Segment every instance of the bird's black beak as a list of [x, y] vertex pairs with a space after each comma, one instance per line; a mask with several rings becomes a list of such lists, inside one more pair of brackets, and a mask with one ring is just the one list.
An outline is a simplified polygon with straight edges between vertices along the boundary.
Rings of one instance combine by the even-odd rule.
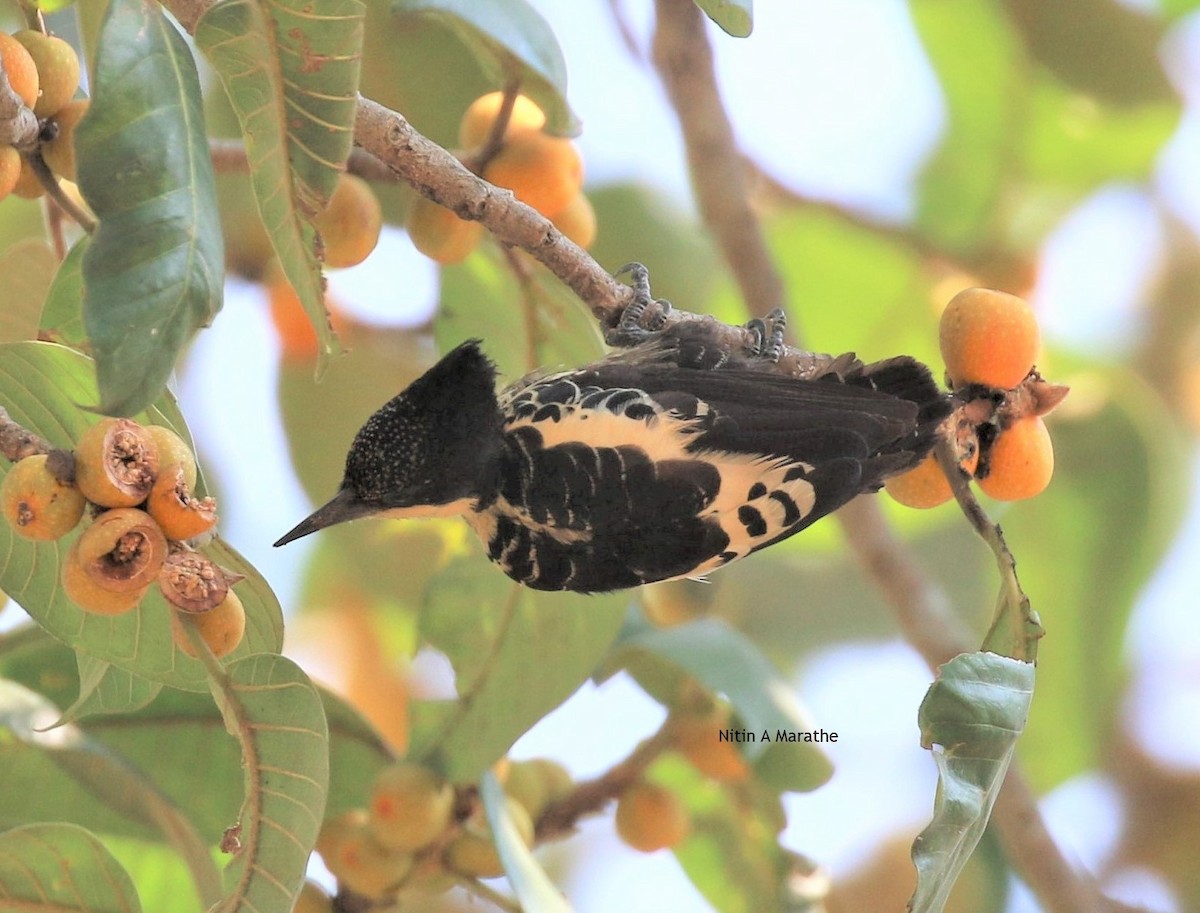
[[360, 498], [347, 488], [343, 488], [328, 502], [314, 512], [274, 543], [275, 547], [284, 545], [322, 529], [374, 513], [377, 508]]

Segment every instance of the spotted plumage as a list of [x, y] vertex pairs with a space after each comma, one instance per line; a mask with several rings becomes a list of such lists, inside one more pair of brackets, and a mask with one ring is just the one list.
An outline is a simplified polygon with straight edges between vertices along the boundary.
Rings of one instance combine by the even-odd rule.
[[280, 540], [278, 545], [337, 522], [367, 515], [409, 516], [462, 515], [478, 534], [491, 558], [511, 577], [536, 589], [599, 592], [681, 577], [698, 577], [799, 532], [861, 492], [878, 489], [886, 477], [911, 467], [926, 453], [949, 406], [925, 367], [905, 356], [866, 366], [849, 356], [825, 360], [807, 379], [780, 375], [769, 361], [751, 354], [715, 353], [708, 323], [691, 320], [575, 371], [529, 377], [496, 394], [494, 368], [474, 340], [462, 344], [368, 420], [350, 449], [339, 495]]

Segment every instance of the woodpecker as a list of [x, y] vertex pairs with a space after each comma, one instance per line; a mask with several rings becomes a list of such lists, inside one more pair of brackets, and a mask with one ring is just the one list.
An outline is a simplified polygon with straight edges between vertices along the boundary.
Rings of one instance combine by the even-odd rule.
[[782, 314], [749, 324], [756, 343], [744, 351], [727, 351], [710, 320], [682, 320], [658, 330], [640, 327], [650, 305], [670, 306], [651, 299], [645, 269], [633, 266], [636, 297], [610, 338], [624, 347], [595, 363], [570, 371], [529, 376], [496, 393], [497, 371], [476, 340], [465, 341], [368, 419], [351, 444], [338, 494], [275, 543], [276, 547], [337, 523], [368, 516], [417, 517], [463, 516], [482, 540], [490, 558], [511, 578], [536, 590], [606, 592], [669, 579], [698, 578], [801, 531], [862, 492], [878, 490], [887, 477], [911, 468], [928, 452], [951, 405], [926, 366], [905, 355], [866, 365], [852, 355], [821, 356], [804, 378], [774, 372], [782, 346]]

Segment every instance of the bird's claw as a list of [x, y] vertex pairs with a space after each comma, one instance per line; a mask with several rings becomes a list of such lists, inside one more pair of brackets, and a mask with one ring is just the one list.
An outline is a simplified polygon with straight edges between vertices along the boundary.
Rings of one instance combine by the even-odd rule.
[[[665, 299], [654, 299], [651, 294], [648, 270], [642, 263], [633, 262], [622, 267], [612, 274], [616, 279], [626, 274], [630, 275], [635, 297], [622, 313], [617, 325], [606, 332], [605, 337], [608, 345], [618, 347], [629, 347], [642, 342], [662, 329], [673, 306]], [[654, 324], [650, 327], [642, 326], [652, 306], [651, 318]]]
[[785, 311], [776, 307], [763, 318], [755, 318], [746, 323], [745, 328], [753, 335], [753, 340], [747, 347], [752, 356], [765, 359], [773, 363], [778, 362], [784, 350], [784, 331], [787, 321]]

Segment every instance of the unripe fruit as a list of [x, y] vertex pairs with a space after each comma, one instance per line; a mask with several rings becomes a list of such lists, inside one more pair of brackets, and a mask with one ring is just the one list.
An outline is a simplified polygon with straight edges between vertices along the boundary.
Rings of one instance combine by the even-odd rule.
[[4, 70], [10, 86], [28, 107], [34, 108], [38, 100], [39, 88], [39, 76], [37, 67], [33, 58], [28, 51], [14, 36], [0, 32], [0, 54]]
[[16, 533], [26, 539], [48, 541], [60, 538], [76, 526], [82, 518], [87, 501], [74, 485], [61, 483], [48, 467], [48, 455], [39, 454], [27, 457], [14, 464], [0, 485], [0, 508]]
[[61, 577], [64, 592], [69, 599], [82, 610], [91, 614], [107, 616], [114, 616], [126, 613], [136, 607], [144, 596], [146, 589], [117, 592], [100, 587], [85, 570], [80, 560], [78, 539], [66, 555], [62, 566]]
[[192, 658], [198, 656], [184, 627], [189, 622], [195, 625], [206, 644], [217, 658], [223, 657], [234, 650], [242, 640], [246, 622], [244, 609], [239, 596], [230, 588], [223, 603], [208, 611], [196, 613], [173, 611], [171, 615], [172, 637], [177, 647]]
[[321, 235], [324, 245], [324, 264], [330, 268], [349, 267], [362, 262], [376, 247], [382, 227], [382, 211], [379, 201], [367, 183], [354, 175], [342, 174], [331, 198], [325, 209], [314, 218], [313, 225]]
[[450, 784], [434, 771], [416, 763], [398, 763], [382, 770], [375, 779], [368, 808], [371, 830], [377, 841], [390, 849], [409, 851], [419, 850], [433, 843], [449, 827], [454, 804], [454, 791]]
[[159, 524], [167, 538], [178, 541], [191, 539], [212, 529], [217, 521], [215, 502], [211, 497], [200, 499], [192, 498], [184, 477], [184, 467], [176, 465], [168, 472], [160, 472], [148, 498], [146, 506], [148, 512]]
[[585, 249], [590, 247], [595, 240], [597, 232], [597, 223], [595, 211], [587, 196], [581, 191], [560, 211], [552, 217], [551, 221], [567, 238]]
[[91, 502], [107, 507], [129, 507], [141, 503], [149, 494], [157, 474], [159, 463], [153, 437], [140, 424], [128, 419], [107, 418], [85, 430], [76, 445], [76, 485]]
[[547, 787], [537, 767], [528, 762], [517, 761], [511, 764], [503, 781], [504, 792], [521, 805], [535, 823], [549, 799]]
[[117, 592], [142, 591], [157, 580], [168, 550], [166, 539], [156, 522], [144, 511], [134, 508], [117, 508], [100, 513], [77, 541], [80, 563], [97, 586]]
[[1019, 500], [1032, 497], [1042, 492], [1048, 485], [1053, 474], [1054, 464], [1053, 444], [1044, 421], [1039, 416], [1029, 416], [1018, 420], [999, 434], [991, 447], [988, 457], [988, 474], [978, 481], [980, 488], [991, 497], [1000, 500]]
[[561, 764], [549, 758], [533, 758], [524, 764], [533, 769], [542, 783], [548, 803], [556, 801], [571, 793], [575, 788], [575, 782], [569, 771]]
[[153, 425], [144, 427], [153, 440], [158, 458], [159, 474], [169, 473], [177, 466], [183, 469], [185, 483], [189, 491], [195, 488], [197, 480], [197, 467], [194, 455], [185, 441], [177, 434], [166, 426]]
[[21, 173], [22, 160], [20, 155], [13, 146], [0, 146], [0, 200], [4, 199], [15, 189]]
[[656, 784], [641, 782], [628, 787], [619, 798], [616, 813], [616, 830], [622, 840], [634, 849], [648, 853], [676, 846], [684, 840], [690, 831], [690, 817], [685, 807], [674, 793]]
[[[468, 107], [461, 120], [459, 131], [459, 147], [465, 149], [473, 149], [484, 144], [489, 136], [503, 102], [504, 92], [492, 92], [478, 98]], [[545, 123], [545, 116], [535, 102], [523, 95], [518, 95], [515, 99], [509, 121], [504, 134], [505, 139], [523, 131], [540, 131]]]
[[38, 70], [40, 93], [33, 112], [41, 119], [57, 114], [73, 97], [79, 86], [81, 70], [79, 58], [72, 46], [61, 38], [50, 36], [36, 30], [26, 29], [15, 33], [13, 37], [27, 49]]
[[[504, 874], [504, 868], [497, 849], [485, 822], [481, 820], [472, 820], [465, 825], [463, 831], [451, 841], [446, 850], [445, 860], [449, 868], [464, 875], [481, 878], [499, 877]], [[507, 811], [525, 845], [532, 847], [534, 840], [534, 827], [532, 819], [522, 805], [510, 797], [506, 797]]]
[[539, 132], [527, 131], [515, 135], [485, 167], [483, 177], [492, 183], [511, 190], [518, 199], [545, 215], [552, 216], [562, 211], [580, 191], [583, 179], [582, 161], [573, 143], [569, 140]]
[[721, 711], [704, 716], [683, 716], [678, 719], [676, 729], [676, 747], [698, 771], [715, 780], [734, 781], [746, 778], [749, 772], [749, 765], [733, 742], [721, 740], [719, 736], [720, 731], [728, 727], [728, 719]]
[[407, 215], [406, 227], [413, 245], [424, 255], [442, 264], [451, 264], [461, 262], [477, 247], [483, 236], [483, 227], [480, 223], [461, 219], [452, 211], [424, 197], [417, 197]]
[[1040, 335], [1036, 317], [1027, 303], [1019, 297], [995, 290], [974, 288], [957, 293], [941, 316], [939, 335], [941, 351], [949, 375], [955, 387], [975, 383], [1002, 389], [1013, 389], [1026, 377], [1033, 366], [1039, 350]]
[[42, 145], [42, 156], [48, 166], [58, 176], [72, 181], [76, 181], [76, 156], [74, 142], [74, 135], [77, 125], [87, 113], [90, 103], [86, 98], [67, 102], [50, 120], [59, 127], [57, 137]]
[[372, 836], [363, 810], [356, 809], [325, 823], [321, 830], [316, 846], [326, 866], [338, 881], [354, 892], [372, 899], [382, 898], [406, 875], [412, 864], [412, 856], [390, 851], [378, 844]]
[[[885, 483], [885, 490], [898, 502], [908, 507], [919, 509], [932, 508], [948, 501], [953, 495], [950, 483], [933, 453], [928, 453], [917, 466], [906, 472], [888, 479]], [[969, 475], [973, 475], [978, 462], [978, 451], [960, 465]]]

